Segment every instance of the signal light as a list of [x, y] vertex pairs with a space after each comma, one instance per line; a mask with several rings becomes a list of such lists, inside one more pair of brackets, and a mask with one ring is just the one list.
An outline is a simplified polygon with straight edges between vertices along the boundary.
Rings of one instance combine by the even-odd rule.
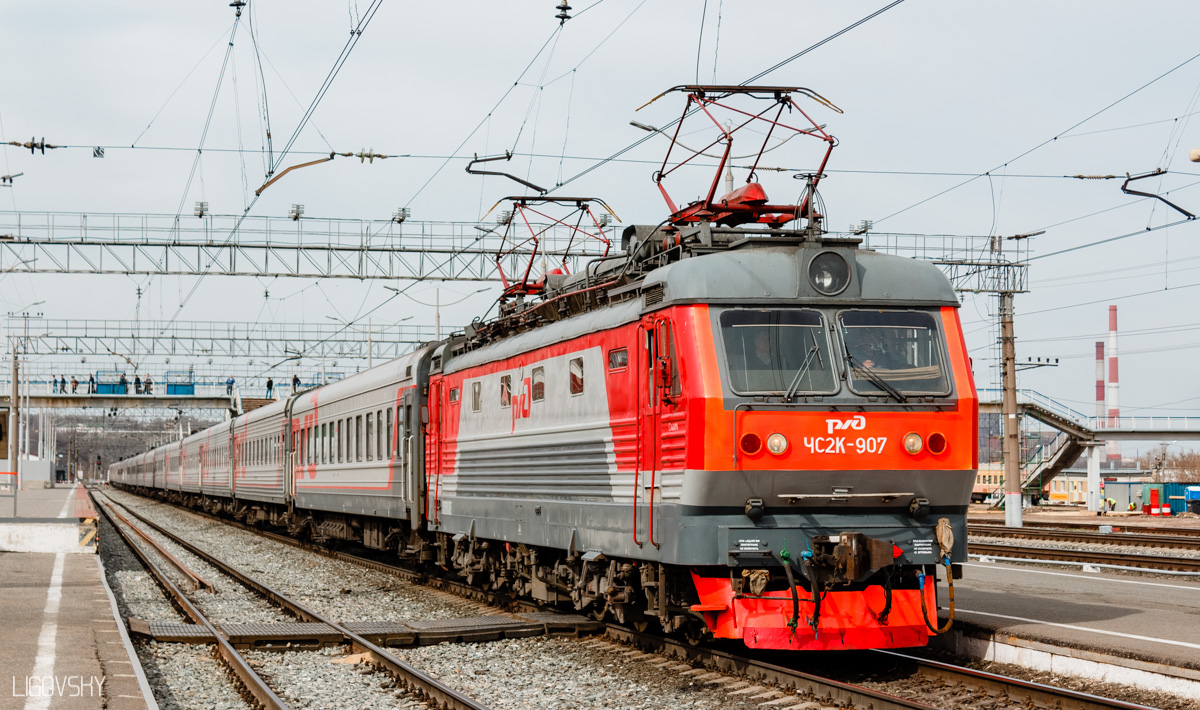
[[947, 441], [944, 435], [936, 432], [929, 435], [926, 444], [930, 453], [934, 455], [939, 455], [945, 452], [947, 445]]
[[924, 444], [920, 435], [914, 432], [904, 435], [903, 444], [905, 451], [911, 455], [917, 455], [923, 450]]
[[767, 438], [766, 446], [769, 452], [775, 455], [780, 455], [787, 451], [788, 445], [788, 441], [782, 434], [774, 433]]
[[758, 454], [762, 447], [762, 440], [758, 435], [751, 433], [746, 433], [740, 438], [739, 447], [743, 454], [750, 456]]

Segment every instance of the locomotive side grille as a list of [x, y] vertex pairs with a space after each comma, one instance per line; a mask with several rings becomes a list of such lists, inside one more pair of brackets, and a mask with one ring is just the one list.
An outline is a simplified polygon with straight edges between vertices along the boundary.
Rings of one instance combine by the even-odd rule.
[[603, 496], [611, 494], [611, 457], [604, 441], [590, 441], [569, 444], [511, 447], [458, 451], [456, 490], [458, 494], [522, 495], [520, 494]]
[[657, 284], [648, 289], [644, 293], [644, 305], [648, 307], [663, 302], [665, 295], [665, 286], [662, 284]]

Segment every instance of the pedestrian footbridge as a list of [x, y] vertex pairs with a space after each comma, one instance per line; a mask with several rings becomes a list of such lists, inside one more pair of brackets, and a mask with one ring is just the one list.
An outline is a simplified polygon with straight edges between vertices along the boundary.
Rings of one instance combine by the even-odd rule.
[[[1178, 441], [1200, 441], [1200, 416], [1159, 416], [1097, 417], [1084, 414], [1032, 389], [1018, 389], [1018, 416], [1027, 416], [1059, 431], [1059, 435], [1048, 445], [1041, 447], [1037, 454], [1037, 460], [1025, 470], [1022, 489], [1026, 493], [1034, 493], [1073, 463], [1086, 448], [1101, 446], [1110, 441], [1151, 441], [1167, 439]], [[1001, 389], [979, 389], [979, 413], [1002, 413]], [[1089, 478], [1093, 464], [1098, 463], [1097, 456], [1089, 460]]]

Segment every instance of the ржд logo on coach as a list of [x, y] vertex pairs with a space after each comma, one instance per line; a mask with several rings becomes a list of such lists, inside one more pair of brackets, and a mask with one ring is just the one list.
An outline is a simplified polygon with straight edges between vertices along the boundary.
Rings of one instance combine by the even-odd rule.
[[866, 424], [866, 420], [864, 416], [860, 414], [848, 419], [826, 419], [827, 429], [827, 434], [832, 434], [836, 431], [851, 429], [856, 431], [860, 431], [864, 429]]

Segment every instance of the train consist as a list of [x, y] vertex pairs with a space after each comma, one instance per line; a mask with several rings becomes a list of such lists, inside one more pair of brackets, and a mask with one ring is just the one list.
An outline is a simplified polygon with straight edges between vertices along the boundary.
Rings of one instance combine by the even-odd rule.
[[[500, 317], [338, 382], [301, 393], [109, 467], [113, 483], [325, 543], [357, 543], [503, 593], [699, 638], [740, 638], [749, 647], [806, 650], [921, 646], [937, 629], [936, 570], [955, 576], [966, 555], [966, 510], [976, 469], [977, 401], [953, 289], [935, 265], [862, 249], [859, 240], [825, 235], [816, 201], [817, 171], [797, 205], [770, 205], [757, 181], [717, 198], [715, 179], [707, 197], [677, 210], [660, 225], [626, 227], [619, 250], [577, 272], [508, 279]], [[732, 98], [761, 99], [808, 118], [790, 99], [798, 88], [680, 87], [692, 106], [714, 112]], [[569, 203], [587, 217], [596, 199], [515, 198], [515, 211]], [[717, 126], [726, 136], [719, 177], [729, 155], [733, 130]], [[816, 122], [798, 133], [833, 141]], [[786, 128], [779, 115], [758, 119]]]

